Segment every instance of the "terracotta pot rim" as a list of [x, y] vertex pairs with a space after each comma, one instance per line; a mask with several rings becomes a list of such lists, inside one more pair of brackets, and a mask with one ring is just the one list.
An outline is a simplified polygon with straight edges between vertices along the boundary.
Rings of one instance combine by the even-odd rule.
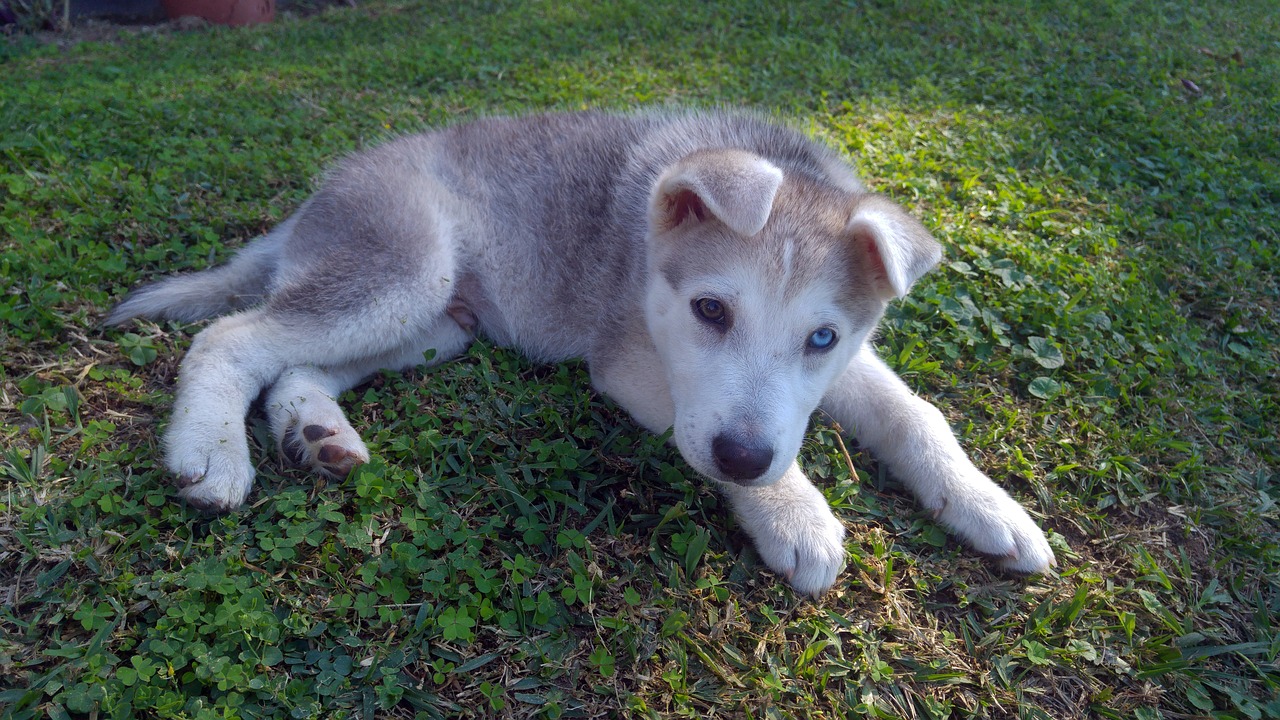
[[275, 0], [161, 0], [161, 4], [170, 20], [190, 16], [202, 18], [212, 23], [233, 26], [251, 25], [272, 21], [275, 13]]

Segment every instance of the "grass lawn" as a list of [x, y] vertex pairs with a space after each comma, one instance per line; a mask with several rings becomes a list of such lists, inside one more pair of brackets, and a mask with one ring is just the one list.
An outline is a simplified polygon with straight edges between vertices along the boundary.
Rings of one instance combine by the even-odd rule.
[[[0, 581], [0, 715], [7, 717], [322, 717], [1139, 718], [1280, 718], [1280, 271], [1280, 16], [1273, 2], [881, 2], [443, 2], [370, 0], [248, 30], [123, 31], [76, 43], [0, 42]], [[1004, 575], [950, 541], [876, 462], [817, 418], [801, 459], [848, 527], [848, 568], [820, 602], [798, 598], [763, 566], [717, 496], [670, 448], [588, 389], [583, 365], [537, 366], [486, 344], [435, 372], [380, 376], [342, 399], [376, 457], [343, 483], [321, 483], [275, 458], [261, 421], [251, 427], [260, 482], [245, 511], [211, 518], [174, 503], [158, 447], [179, 360], [197, 326], [144, 324], [104, 331], [99, 321], [128, 287], [159, 274], [207, 267], [297, 208], [328, 161], [384, 138], [479, 114], [670, 104], [772, 108], [848, 153], [870, 185], [909, 206], [947, 246], [943, 265], [888, 311], [881, 351], [917, 391], [943, 408], [967, 450], [1043, 522], [1061, 562], [1056, 574], [1028, 579]]]

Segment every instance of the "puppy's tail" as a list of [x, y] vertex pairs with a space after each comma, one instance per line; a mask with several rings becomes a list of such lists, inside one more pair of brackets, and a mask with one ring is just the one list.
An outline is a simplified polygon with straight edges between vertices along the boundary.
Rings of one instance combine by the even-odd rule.
[[210, 318], [256, 305], [263, 300], [276, 269], [280, 252], [295, 223], [296, 214], [268, 234], [253, 241], [235, 254], [229, 262], [203, 271], [164, 279], [133, 290], [111, 312], [104, 322], [108, 325], [120, 325], [136, 317], [160, 320], [166, 319], [190, 322]]

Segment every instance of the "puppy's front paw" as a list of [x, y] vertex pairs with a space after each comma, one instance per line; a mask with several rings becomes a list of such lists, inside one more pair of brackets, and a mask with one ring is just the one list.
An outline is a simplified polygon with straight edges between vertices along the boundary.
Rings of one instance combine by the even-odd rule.
[[786, 476], [775, 485], [759, 488], [736, 488], [729, 493], [739, 523], [752, 539], [759, 555], [770, 568], [787, 579], [796, 592], [818, 598], [832, 586], [845, 563], [844, 527], [834, 515], [822, 494], [795, 469], [796, 477]]
[[796, 592], [817, 598], [831, 588], [845, 563], [844, 528], [824, 503], [821, 512], [815, 512], [806, 518], [793, 518], [787, 522], [768, 523], [751, 533], [758, 553], [770, 568], [786, 578]]
[[997, 558], [1002, 567], [1021, 573], [1044, 572], [1056, 564], [1056, 559], [1044, 533], [1023, 507], [984, 476], [981, 483], [976, 482], [955, 493], [930, 503], [935, 518], [977, 551]]

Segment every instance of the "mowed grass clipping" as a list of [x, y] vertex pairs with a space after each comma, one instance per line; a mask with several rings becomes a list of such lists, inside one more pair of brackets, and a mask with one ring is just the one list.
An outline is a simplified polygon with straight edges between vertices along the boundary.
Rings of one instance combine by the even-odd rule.
[[[372, 0], [252, 29], [128, 30], [90, 42], [50, 44], [12, 37], [0, 45], [0, 588], [0, 713], [7, 717], [248, 717], [1245, 718], [1280, 717], [1280, 529], [1277, 237], [1280, 233], [1280, 19], [1273, 2], [912, 3], [438, 3]], [[342, 483], [320, 482], [281, 463], [260, 420], [251, 425], [259, 485], [243, 512], [207, 518], [174, 502], [159, 446], [179, 360], [197, 326], [140, 323], [120, 331], [99, 326], [109, 306], [136, 282], [211, 265], [297, 208], [329, 161], [390, 136], [482, 114], [669, 104], [769, 108], [847, 152], [870, 185], [909, 206], [947, 246], [945, 261], [885, 318], [881, 352], [920, 394], [939, 405], [978, 464], [1028, 506], [1048, 531], [1061, 563], [1056, 574], [1028, 579], [1003, 575], [952, 542], [874, 460], [817, 418], [801, 460], [848, 527], [848, 568], [822, 601], [799, 599], [762, 565], [718, 497], [671, 449], [590, 390], [582, 365], [536, 366], [486, 344], [435, 372], [380, 376], [341, 398], [376, 458]]]

